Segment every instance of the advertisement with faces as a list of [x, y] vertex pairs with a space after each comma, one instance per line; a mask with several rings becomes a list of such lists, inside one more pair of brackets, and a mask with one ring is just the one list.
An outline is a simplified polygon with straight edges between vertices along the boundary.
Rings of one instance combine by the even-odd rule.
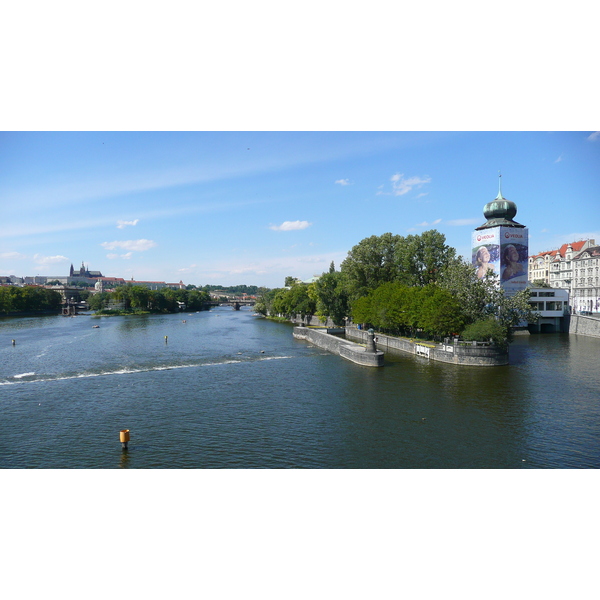
[[499, 227], [474, 232], [472, 238], [472, 263], [476, 270], [477, 275], [480, 279], [490, 270], [499, 276], [502, 288], [509, 293], [514, 293], [526, 288], [528, 277], [528, 228]]

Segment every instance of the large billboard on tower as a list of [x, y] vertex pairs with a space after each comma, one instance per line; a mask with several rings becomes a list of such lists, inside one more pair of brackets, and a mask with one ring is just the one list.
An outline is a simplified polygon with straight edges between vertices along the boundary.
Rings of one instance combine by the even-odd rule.
[[490, 270], [498, 276], [501, 287], [510, 295], [527, 288], [528, 250], [528, 229], [523, 227], [516, 227], [498, 226], [474, 231], [472, 237], [472, 263], [476, 271], [478, 278], [482, 278]]

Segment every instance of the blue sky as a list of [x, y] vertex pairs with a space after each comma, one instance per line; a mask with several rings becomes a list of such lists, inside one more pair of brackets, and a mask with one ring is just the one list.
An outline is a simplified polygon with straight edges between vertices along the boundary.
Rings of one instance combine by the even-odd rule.
[[518, 204], [517, 221], [529, 227], [531, 253], [552, 249], [565, 242], [594, 236], [600, 244], [600, 134], [589, 132], [21, 132], [0, 132], [2, 234], [0, 244], [0, 275], [63, 275], [83, 262], [107, 276], [204, 284], [281, 286], [287, 274], [306, 279], [327, 270], [332, 260], [338, 268], [348, 251], [363, 238], [388, 232], [405, 235], [436, 228], [459, 253], [468, 256], [472, 229], [484, 222], [482, 207], [498, 194], [498, 170], [502, 172], [502, 195]]

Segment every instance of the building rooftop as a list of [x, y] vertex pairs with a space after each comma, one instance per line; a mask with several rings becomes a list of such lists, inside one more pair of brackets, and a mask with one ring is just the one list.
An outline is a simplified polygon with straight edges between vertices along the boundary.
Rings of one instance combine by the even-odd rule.
[[517, 207], [515, 203], [504, 198], [501, 191], [500, 176], [499, 177], [499, 191], [497, 196], [493, 201], [486, 204], [483, 211], [487, 222], [475, 229], [482, 230], [494, 227], [501, 226], [509, 227], [524, 228], [525, 226], [514, 221], [513, 219], [517, 213]]

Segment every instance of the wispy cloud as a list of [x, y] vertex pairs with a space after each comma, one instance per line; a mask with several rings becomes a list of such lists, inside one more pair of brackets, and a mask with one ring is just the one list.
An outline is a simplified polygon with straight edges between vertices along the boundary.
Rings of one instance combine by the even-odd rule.
[[482, 218], [472, 218], [470, 219], [455, 219], [447, 221], [445, 224], [449, 226], [463, 226], [476, 225], [481, 223]]
[[562, 161], [563, 159], [563, 154], [561, 154], [554, 162], [554, 163], [558, 163]]
[[283, 231], [302, 230], [307, 228], [313, 224], [307, 221], [297, 221], [285, 221], [280, 225], [270, 225], [270, 229], [277, 231]]
[[600, 140], [600, 131], [598, 131], [593, 133], [587, 137], [587, 140], [593, 142]]
[[[62, 220], [52, 223], [45, 220], [38, 224], [15, 222], [6, 230], [1, 233], [5, 237], [24, 237], [31, 238], [32, 235], [94, 229], [111, 226], [115, 222], [113, 216], [105, 217], [95, 216], [87, 220], [78, 220], [74, 221]], [[177, 207], [170, 206], [165, 208], [150, 210], [141, 215], [144, 220], [152, 220], [172, 218], [185, 215], [217, 213], [248, 206], [252, 206], [262, 203], [262, 200], [246, 200], [233, 202], [213, 202], [202, 204], [190, 204]], [[140, 218], [135, 220], [139, 222]]]
[[99, 245], [108, 250], [113, 250], [119, 248], [124, 250], [140, 252], [149, 250], [157, 245], [155, 241], [144, 239], [137, 240], [118, 241], [108, 242], [104, 242]]
[[430, 223], [425, 221], [417, 225], [419, 227], [424, 227], [433, 226], [438, 224], [442, 222], [442, 219], [438, 219]]
[[193, 264], [188, 267], [184, 267], [177, 270], [178, 272], [183, 273], [188, 273], [195, 272], [193, 271], [197, 268], [197, 264]]
[[216, 159], [211, 163], [192, 161], [187, 165], [159, 168], [153, 165], [146, 170], [130, 170], [125, 174], [118, 172], [111, 173], [107, 176], [92, 176], [63, 183], [58, 178], [43, 183], [11, 190], [8, 196], [12, 203], [20, 204], [26, 202], [29, 207], [51, 205], [56, 206], [68, 205], [85, 201], [92, 202], [109, 198], [191, 185], [196, 185], [225, 180], [235, 180], [243, 177], [282, 171], [294, 167], [363, 155], [374, 149], [393, 147], [410, 147], [412, 141], [408, 139], [404, 141], [377, 139], [368, 144], [363, 141], [350, 145], [344, 144], [334, 149], [326, 148], [295, 153], [287, 152], [279, 152], [272, 156], [251, 160], [241, 164], [237, 160], [229, 162]]
[[120, 254], [111, 253], [107, 254], [106, 257], [111, 260], [117, 259], [119, 258], [127, 260], [131, 258], [132, 256], [132, 252], [129, 252], [124, 254], [118, 255]]
[[[377, 195], [388, 195], [401, 196], [407, 194], [414, 188], [419, 188], [423, 185], [431, 182], [431, 178], [426, 176], [425, 177], [413, 176], [406, 179], [404, 178], [404, 174], [396, 173], [389, 179], [392, 183], [392, 190], [389, 192], [381, 191], [382, 186], [378, 187]], [[419, 195], [419, 197], [424, 194], [423, 193]]]
[[46, 265], [67, 262], [70, 260], [66, 257], [61, 255], [49, 256], [44, 256], [39, 254], [35, 254], [33, 258], [36, 263], [40, 265]]
[[343, 186], [350, 185], [351, 183], [349, 179], [340, 179], [335, 181], [335, 184], [338, 184]]
[[117, 228], [122, 229], [123, 229], [127, 226], [136, 226], [140, 219], [136, 219], [132, 221], [128, 221], [118, 220], [117, 223]]
[[393, 194], [397, 196], [403, 195], [411, 191], [415, 187], [421, 187], [422, 185], [430, 182], [432, 178], [426, 177], [422, 178], [418, 176], [414, 176], [404, 180], [404, 174], [397, 173], [391, 177], [390, 180], [392, 182]]
[[214, 265], [214, 269], [204, 270], [201, 265], [195, 271], [195, 275], [204, 280], [221, 281], [230, 281], [232, 286], [241, 274], [249, 281], [256, 275], [262, 281], [266, 275], [275, 280], [274, 286], [283, 286], [284, 280], [286, 276], [292, 275], [302, 280], [308, 279], [316, 274], [320, 274], [328, 270], [332, 260], [338, 265], [346, 258], [347, 252], [336, 252], [324, 254], [311, 254], [296, 256], [283, 255], [275, 257], [265, 258], [246, 259], [237, 257], [221, 261]]
[[8, 252], [4, 253], [0, 253], [0, 258], [8, 260], [14, 259], [18, 260], [27, 258], [27, 256], [19, 253], [17, 252]]

